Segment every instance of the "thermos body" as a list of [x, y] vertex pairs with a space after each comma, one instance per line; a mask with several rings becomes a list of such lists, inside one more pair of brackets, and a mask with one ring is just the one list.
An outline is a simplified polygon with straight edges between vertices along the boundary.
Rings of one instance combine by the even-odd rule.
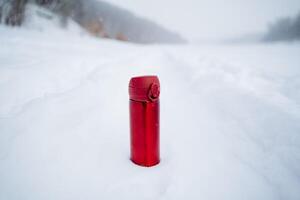
[[131, 154], [130, 158], [135, 164], [148, 167], [156, 165], [160, 162], [160, 142], [159, 138], [160, 126], [159, 128], [160, 106], [159, 99], [160, 87], [158, 78], [155, 76], [145, 76], [141, 77], [135, 77], [131, 79], [129, 86], [129, 90], [130, 98], [129, 102], [130, 114], [130, 132]]

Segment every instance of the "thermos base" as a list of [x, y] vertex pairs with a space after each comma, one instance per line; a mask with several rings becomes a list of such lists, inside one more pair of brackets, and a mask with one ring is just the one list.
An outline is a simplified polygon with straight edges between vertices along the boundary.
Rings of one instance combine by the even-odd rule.
[[160, 160], [156, 161], [157, 162], [147, 164], [143, 163], [141, 163], [137, 162], [132, 159], [130, 159], [132, 163], [133, 163], [139, 166], [146, 167], [153, 167], [159, 164], [160, 162]]

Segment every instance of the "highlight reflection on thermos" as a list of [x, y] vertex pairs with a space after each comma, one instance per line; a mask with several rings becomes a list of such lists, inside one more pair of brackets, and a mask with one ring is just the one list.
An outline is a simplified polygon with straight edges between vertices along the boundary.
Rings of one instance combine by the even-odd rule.
[[135, 164], [148, 167], [156, 165], [160, 162], [159, 141], [159, 105], [160, 85], [159, 80], [157, 76], [141, 76], [131, 78], [129, 85], [130, 107], [130, 131], [131, 153], [131, 159]]

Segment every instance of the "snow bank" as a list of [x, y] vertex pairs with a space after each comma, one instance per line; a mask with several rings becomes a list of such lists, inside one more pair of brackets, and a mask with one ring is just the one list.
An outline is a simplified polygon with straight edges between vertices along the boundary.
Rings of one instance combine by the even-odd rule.
[[[299, 199], [300, 195], [300, 127], [299, 62], [298, 53], [300, 49], [300, 44], [289, 45], [281, 44], [274, 45], [230, 46], [140, 46], [95, 39], [85, 35], [82, 37], [53, 29], [43, 31], [28, 29], [11, 29], [0, 26], [0, 195], [0, 199], [182, 199]], [[160, 77], [162, 87], [161, 98], [161, 164], [152, 168], [144, 168], [136, 166], [129, 161], [128, 81], [133, 75], [156, 74]]]

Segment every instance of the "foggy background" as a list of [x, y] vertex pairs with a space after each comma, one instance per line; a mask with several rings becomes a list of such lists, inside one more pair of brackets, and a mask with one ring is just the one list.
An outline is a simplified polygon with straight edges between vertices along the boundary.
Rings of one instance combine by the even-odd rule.
[[180, 0], [154, 0], [150, 1], [130, 0], [105, 0], [107, 1], [127, 9], [141, 16], [144, 16], [157, 22], [172, 30], [177, 31], [190, 40], [211, 40], [228, 39], [251, 34], [263, 34], [268, 28], [268, 24], [273, 22], [282, 17], [295, 17], [300, 11], [300, 0], [224, 0], [188, 0], [184, 1]]
[[[254, 1], [230, 0], [229, 1], [215, 0], [210, 1], [206, 0], [198, 1], [194, 0], [182, 1], [172, 1], [170, 0], [160, 1], [116, 0], [109, 1], [89, 0], [0, 0], [0, 22], [7, 25], [14, 26], [22, 26], [24, 21], [28, 20], [28, 15], [35, 15], [45, 19], [52, 20], [55, 16], [49, 17], [54, 14], [61, 18], [62, 24], [67, 27], [68, 21], [74, 21], [94, 36], [114, 39], [138, 43], [175, 43], [196, 42], [202, 43], [231, 42], [229, 43], [252, 42], [293, 41], [300, 39], [300, 1], [294, 0], [288, 0], [270, 1], [272, 0]], [[32, 12], [32, 5], [40, 7], [36, 9]]]

